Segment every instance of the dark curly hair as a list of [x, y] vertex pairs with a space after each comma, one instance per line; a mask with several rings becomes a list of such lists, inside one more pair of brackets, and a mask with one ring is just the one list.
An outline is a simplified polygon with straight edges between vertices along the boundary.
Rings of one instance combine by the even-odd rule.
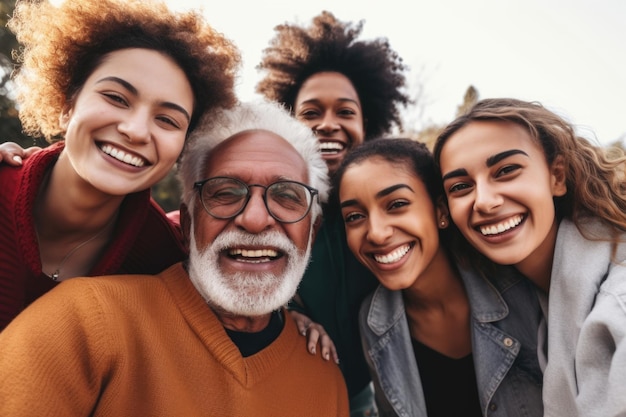
[[344, 75], [352, 82], [361, 102], [363, 114], [366, 121], [366, 140], [381, 136], [389, 132], [393, 124], [401, 127], [400, 105], [406, 106], [411, 101], [404, 90], [406, 82], [404, 73], [407, 68], [397, 53], [391, 48], [387, 39], [380, 38], [370, 41], [356, 40], [362, 31], [363, 21], [356, 24], [337, 20], [333, 14], [326, 10], [312, 20], [312, 26], [307, 28], [286, 23], [275, 27], [276, 35], [265, 50], [262, 60], [257, 69], [265, 71], [267, 75], [257, 84], [256, 91], [269, 99], [282, 103], [293, 111], [295, 99], [302, 84], [313, 74], [326, 71], [338, 72]]
[[383, 138], [360, 146], [356, 148], [346, 155], [340, 166], [332, 178], [332, 185], [334, 190], [339, 190], [341, 181], [347, 169], [354, 165], [358, 165], [370, 159], [377, 158], [387, 161], [390, 165], [402, 167], [413, 174], [423, 182], [433, 203], [444, 196], [442, 180], [431, 152], [425, 144], [408, 138]]
[[17, 99], [24, 131], [32, 136], [43, 136], [49, 140], [61, 138], [63, 132], [59, 124], [59, 116], [64, 107], [71, 103], [88, 78], [108, 53], [125, 48], [145, 48], [162, 52], [174, 60], [185, 73], [194, 93], [194, 109], [188, 132], [192, 131], [200, 116], [207, 110], [222, 107], [231, 107], [236, 101], [234, 90], [234, 79], [240, 63], [240, 55], [234, 45], [220, 33], [209, 26], [198, 12], [177, 13], [169, 10], [165, 4], [156, 0], [66, 0], [58, 7], [47, 2], [17, 1], [15, 12], [8, 25], [21, 45], [21, 50], [14, 52], [14, 57], [20, 65], [13, 77], [19, 89]]

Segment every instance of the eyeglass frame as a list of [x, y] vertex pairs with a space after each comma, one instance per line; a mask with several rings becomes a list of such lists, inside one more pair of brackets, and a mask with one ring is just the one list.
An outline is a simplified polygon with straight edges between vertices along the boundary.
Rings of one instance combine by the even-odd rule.
[[[197, 190], [200, 201], [205, 212], [216, 219], [225, 220], [233, 219], [244, 211], [248, 204], [252, 196], [251, 187], [259, 187], [263, 189], [262, 198], [268, 214], [277, 221], [283, 224], [293, 224], [301, 221], [309, 214], [313, 205], [315, 197], [317, 197], [319, 202], [319, 191], [311, 186], [295, 180], [278, 180], [266, 186], [261, 184], [248, 184], [236, 178], [225, 176], [217, 176], [194, 182], [194, 189]], [[283, 221], [276, 217], [269, 208], [267, 200], [267, 190], [272, 186], [279, 183], [294, 183], [302, 186], [309, 192], [311, 197], [307, 209], [299, 219], [291, 221]], [[222, 179], [231, 180], [244, 186], [247, 191], [244, 204], [235, 213], [229, 216], [217, 216], [209, 211], [205, 204], [202, 194], [202, 190], [205, 184], [210, 181], [217, 179]]]

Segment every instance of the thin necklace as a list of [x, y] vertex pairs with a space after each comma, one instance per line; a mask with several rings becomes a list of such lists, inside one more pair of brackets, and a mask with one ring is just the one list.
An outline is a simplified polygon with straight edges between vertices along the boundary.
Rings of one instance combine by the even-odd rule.
[[[111, 220], [105, 224], [101, 230], [93, 236], [79, 244], [66, 254], [56, 269], [53, 273], [49, 275], [42, 271], [44, 274], [54, 281], [58, 281], [60, 274], [61, 269], [66, 261], [77, 251], [81, 248], [87, 244], [91, 242], [103, 234], [104, 232], [117, 216], [113, 216]], [[38, 241], [40, 241], [37, 229], [36, 227], [35, 229]]]

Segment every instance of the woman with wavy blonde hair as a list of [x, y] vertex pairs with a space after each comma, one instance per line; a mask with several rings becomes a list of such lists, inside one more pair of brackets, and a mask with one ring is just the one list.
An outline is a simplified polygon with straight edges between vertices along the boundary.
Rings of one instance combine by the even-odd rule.
[[573, 126], [538, 103], [509, 99], [487, 99], [478, 103], [467, 113], [450, 124], [439, 137], [433, 151], [441, 172], [451, 217], [474, 251], [456, 250], [457, 254], [466, 254], [463, 260], [480, 268], [487, 268], [490, 262], [513, 266], [536, 285], [545, 321], [539, 324], [538, 330], [545, 340], [544, 348], [537, 353], [544, 366], [544, 399], [545, 415], [620, 415], [626, 412], [626, 400], [623, 394], [626, 378], [626, 198], [624, 178], [626, 159], [622, 151], [610, 152], [577, 135]]
[[27, 305], [62, 281], [71, 277], [127, 273], [156, 273], [187, 256], [179, 230], [170, 223], [161, 209], [151, 200], [149, 189], [171, 170], [202, 114], [235, 104], [234, 79], [240, 60], [238, 51], [226, 38], [207, 24], [199, 13], [175, 13], [158, 1], [132, 0], [65, 0], [58, 7], [47, 2], [19, 2], [8, 25], [21, 45], [15, 77], [20, 117], [26, 133], [44, 137], [54, 144], [29, 157], [20, 167], [0, 165], [0, 220], [0, 329], [4, 328]]

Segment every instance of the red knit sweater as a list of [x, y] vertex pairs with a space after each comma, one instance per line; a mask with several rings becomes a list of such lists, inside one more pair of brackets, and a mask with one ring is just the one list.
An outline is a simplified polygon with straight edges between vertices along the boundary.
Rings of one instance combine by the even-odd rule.
[[[0, 165], [0, 330], [4, 328], [16, 315], [32, 302], [58, 284], [42, 273], [38, 243], [34, 227], [34, 205], [38, 191], [47, 171], [56, 161], [64, 145], [60, 142], [45, 149], [26, 159], [22, 167], [12, 167], [5, 164]], [[121, 208], [115, 231], [115, 237], [100, 260], [93, 268], [88, 276], [130, 273], [155, 274], [186, 257], [181, 233], [167, 218], [162, 210], [150, 197], [149, 190], [126, 196]]]
[[293, 320], [284, 320], [284, 327], [276, 340], [256, 354], [244, 358], [229, 337], [220, 322], [192, 284], [180, 263], [155, 276], [130, 275], [68, 280], [35, 302], [0, 334], [0, 416], [102, 416], [265, 417], [348, 416], [348, 394], [339, 366], [307, 352], [304, 337], [299, 334]]

